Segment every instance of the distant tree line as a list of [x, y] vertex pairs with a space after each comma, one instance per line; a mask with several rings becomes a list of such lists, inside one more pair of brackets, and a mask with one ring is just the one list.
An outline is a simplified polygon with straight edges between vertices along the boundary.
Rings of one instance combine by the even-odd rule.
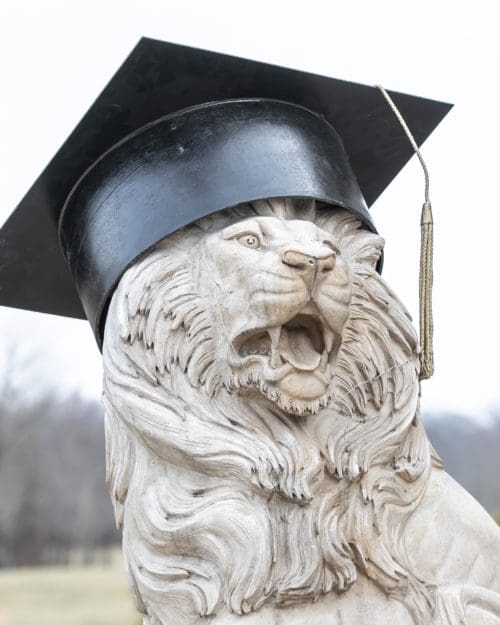
[[96, 550], [117, 543], [119, 535], [115, 528], [109, 497], [105, 488], [105, 459], [102, 411], [98, 402], [85, 400], [77, 396], [62, 400], [48, 396], [38, 402], [13, 408], [0, 406], [0, 567], [41, 564], [62, 564], [66, 562], [72, 549], [77, 548], [83, 552], [83, 559], [91, 559]]
[[[105, 459], [102, 408], [98, 402], [75, 396], [63, 400], [51, 394], [25, 404], [4, 387], [0, 402], [0, 567], [42, 564], [64, 564], [72, 550], [78, 549], [91, 560], [94, 551], [117, 544], [121, 538], [115, 528], [111, 505], [105, 486]], [[487, 427], [462, 417], [447, 415], [432, 415], [426, 419], [427, 430], [436, 449], [445, 462], [446, 469], [491, 512], [500, 509], [500, 416]]]
[[445, 465], [445, 470], [449, 473], [481, 503], [496, 519], [500, 524], [500, 413], [491, 415], [485, 425], [471, 419], [449, 413], [427, 415], [424, 419], [427, 432], [430, 439]]

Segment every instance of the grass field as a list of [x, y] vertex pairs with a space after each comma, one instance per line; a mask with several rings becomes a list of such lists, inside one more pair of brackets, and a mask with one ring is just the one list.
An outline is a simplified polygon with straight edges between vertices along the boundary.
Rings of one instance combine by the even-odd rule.
[[0, 625], [140, 625], [141, 619], [135, 610], [129, 596], [121, 566], [117, 565], [110, 567], [65, 567], [0, 570]]

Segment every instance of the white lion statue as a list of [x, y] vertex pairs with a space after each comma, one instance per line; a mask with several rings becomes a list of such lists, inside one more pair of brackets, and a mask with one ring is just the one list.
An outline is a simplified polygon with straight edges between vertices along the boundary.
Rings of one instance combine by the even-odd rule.
[[406, 310], [375, 270], [383, 244], [382, 238], [362, 228], [358, 219], [346, 211], [318, 206], [311, 200], [275, 199], [239, 206], [205, 218], [166, 238], [124, 274], [113, 296], [105, 327], [104, 352], [108, 483], [123, 541], [129, 583], [145, 625], [483, 625], [500, 625], [500, 530], [480, 505], [445, 473], [426, 436], [419, 415], [418, 341]]

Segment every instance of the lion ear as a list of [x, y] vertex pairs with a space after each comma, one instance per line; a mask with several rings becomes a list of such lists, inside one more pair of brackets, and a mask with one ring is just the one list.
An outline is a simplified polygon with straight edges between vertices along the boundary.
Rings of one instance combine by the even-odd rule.
[[351, 258], [354, 263], [375, 269], [380, 258], [385, 244], [384, 239], [378, 235], [366, 230], [359, 218], [346, 210], [340, 209], [333, 211], [330, 209], [322, 209], [317, 213], [316, 225], [330, 234], [337, 240], [340, 247]]
[[379, 261], [385, 245], [385, 240], [380, 236], [368, 231], [358, 231], [357, 235], [351, 243], [351, 253], [355, 262], [369, 267], [375, 269]]

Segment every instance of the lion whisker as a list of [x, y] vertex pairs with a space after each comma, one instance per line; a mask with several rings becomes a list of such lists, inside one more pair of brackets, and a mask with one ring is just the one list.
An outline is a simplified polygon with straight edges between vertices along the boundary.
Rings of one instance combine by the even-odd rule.
[[352, 386], [347, 393], [339, 394], [341, 399], [347, 399], [357, 390], [361, 387], [368, 384], [372, 384], [381, 378], [387, 376], [394, 371], [402, 368], [408, 365], [415, 366], [413, 359], [410, 359], [403, 362], [394, 365], [377, 374], [376, 376], [366, 378], [366, 379]]
[[256, 273], [256, 277], [260, 276], [261, 274], [270, 276], [281, 280], [288, 281], [296, 282], [297, 280], [296, 276], [285, 275], [281, 273], [272, 271], [267, 269], [259, 269]]
[[250, 295], [253, 296], [259, 294], [264, 294], [264, 295], [268, 294], [277, 295], [288, 295], [286, 296], [294, 295], [300, 293], [300, 290], [297, 289], [292, 291], [288, 290], [278, 289], [271, 289], [263, 287], [259, 287], [252, 290]]

